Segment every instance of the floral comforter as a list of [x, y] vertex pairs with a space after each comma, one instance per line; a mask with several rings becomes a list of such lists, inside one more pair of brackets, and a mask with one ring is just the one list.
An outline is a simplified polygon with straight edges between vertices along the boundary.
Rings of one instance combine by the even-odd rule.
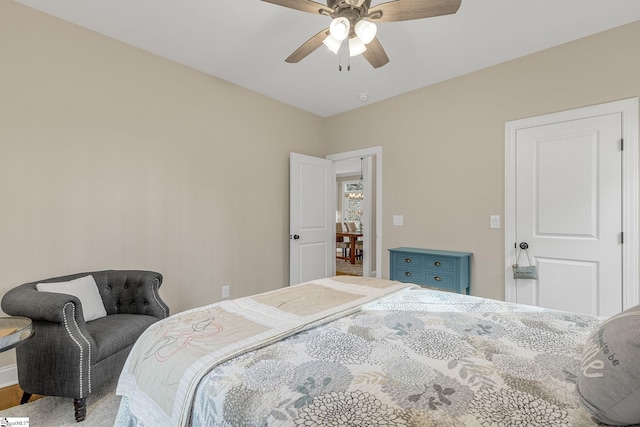
[[320, 279], [251, 296], [216, 303], [181, 312], [151, 325], [135, 343], [120, 374], [116, 394], [123, 396], [115, 425], [132, 425], [140, 420], [152, 427], [174, 427], [190, 425], [195, 392], [202, 378], [216, 366], [254, 349], [261, 348], [304, 330], [310, 329], [356, 312], [364, 305], [416, 285], [373, 278], [342, 276]]
[[[195, 426], [387, 426], [596, 426], [581, 406], [574, 389], [583, 343], [599, 321], [592, 317], [425, 289], [408, 289], [364, 306], [360, 311], [323, 325], [309, 329], [260, 349], [248, 352], [217, 366], [201, 379], [197, 388], [190, 423]], [[144, 420], [128, 418], [129, 425], [144, 425]]]

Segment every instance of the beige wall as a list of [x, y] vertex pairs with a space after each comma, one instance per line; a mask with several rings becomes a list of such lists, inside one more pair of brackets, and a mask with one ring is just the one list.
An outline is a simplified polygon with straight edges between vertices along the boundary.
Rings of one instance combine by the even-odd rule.
[[[383, 147], [383, 277], [389, 277], [386, 249], [400, 245], [474, 251], [472, 294], [503, 298], [503, 230], [489, 230], [489, 214], [504, 214], [504, 121], [640, 95], [640, 57], [637, 53], [640, 22], [326, 119], [318, 117], [11, 2], [0, 2], [0, 296], [18, 283], [74, 272], [110, 268], [140, 268], [160, 271], [166, 276], [162, 294], [174, 312], [219, 300], [221, 285], [230, 285], [232, 297], [273, 289], [288, 283], [288, 152], [294, 151], [317, 156], [379, 145]], [[404, 227], [391, 226], [393, 213], [405, 215]], [[350, 125], [365, 120], [373, 125], [370, 129]], [[11, 357], [6, 352], [0, 359], [0, 367]]]
[[[499, 213], [504, 221], [504, 127], [506, 121], [616, 100], [640, 96], [640, 21], [632, 24], [454, 79], [330, 118], [327, 122], [329, 152], [353, 150], [370, 146], [383, 146], [383, 250], [399, 246], [412, 246], [473, 252], [471, 294], [504, 299], [504, 230], [489, 229], [489, 215]], [[392, 214], [404, 214], [404, 227], [392, 226]], [[383, 258], [383, 277], [389, 277], [389, 262], [387, 254]], [[372, 124], [368, 129], [361, 126], [364, 121]]]
[[316, 116], [11, 2], [3, 0], [0, 4], [0, 296], [16, 284], [74, 272], [103, 269], [148, 269], [163, 272], [165, 284], [160, 292], [174, 312], [220, 300], [222, 285], [230, 285], [232, 297], [274, 289], [288, 283], [288, 159], [290, 151], [324, 156], [324, 120]]

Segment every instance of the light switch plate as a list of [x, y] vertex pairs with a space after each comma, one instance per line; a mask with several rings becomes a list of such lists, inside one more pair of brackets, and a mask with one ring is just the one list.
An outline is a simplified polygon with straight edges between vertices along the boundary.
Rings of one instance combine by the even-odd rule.
[[500, 215], [491, 215], [490, 218], [490, 228], [499, 228], [501, 227], [500, 222]]
[[393, 225], [398, 226], [403, 226], [403, 215], [393, 215]]

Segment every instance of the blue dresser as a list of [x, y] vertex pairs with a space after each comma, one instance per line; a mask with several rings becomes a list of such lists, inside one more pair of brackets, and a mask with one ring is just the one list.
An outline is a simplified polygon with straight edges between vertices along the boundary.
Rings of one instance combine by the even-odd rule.
[[402, 247], [390, 249], [390, 279], [403, 282], [408, 282], [449, 291], [469, 294], [470, 280], [470, 258], [473, 253], [465, 252], [449, 251]]

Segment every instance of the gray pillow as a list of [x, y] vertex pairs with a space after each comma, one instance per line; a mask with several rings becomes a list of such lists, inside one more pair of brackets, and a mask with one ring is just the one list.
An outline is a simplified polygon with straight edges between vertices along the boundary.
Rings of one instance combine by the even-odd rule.
[[635, 306], [603, 322], [589, 337], [586, 341], [577, 382], [577, 390], [581, 400], [594, 419], [605, 424], [626, 425], [640, 423], [640, 306]]

